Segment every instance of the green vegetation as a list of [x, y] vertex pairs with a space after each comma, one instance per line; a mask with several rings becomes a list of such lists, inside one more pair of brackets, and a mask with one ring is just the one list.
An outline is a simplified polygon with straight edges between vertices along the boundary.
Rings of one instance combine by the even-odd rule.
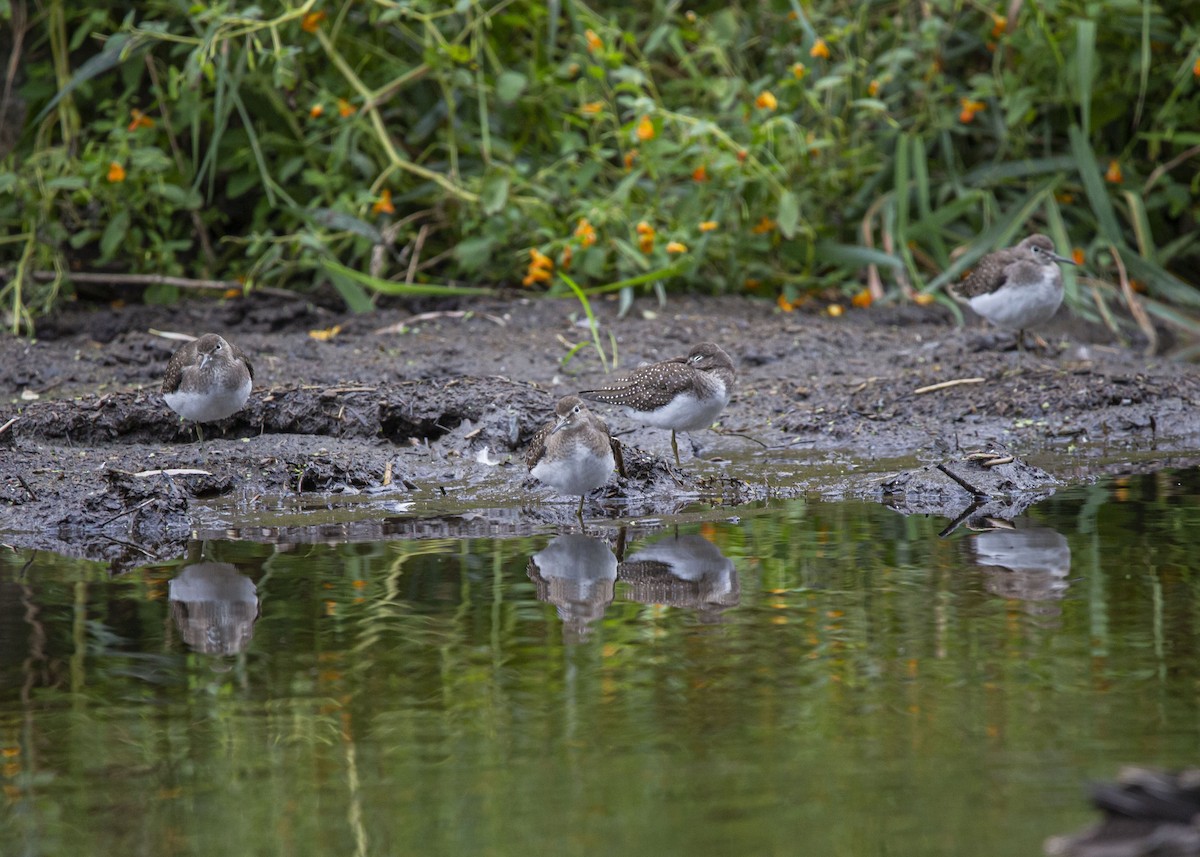
[[993, 16], [992, 4], [871, 2], [648, 3], [500, 0], [177, 4], [161, 0], [103, 8], [60, 1], [0, 0], [16, 76], [0, 92], [4, 131], [0, 136], [0, 299], [8, 329], [21, 330], [86, 274], [147, 283], [146, 299], [171, 300], [193, 279], [218, 287], [311, 289], [327, 281], [354, 310], [369, 309], [377, 294], [459, 284], [519, 286], [573, 295], [557, 272], [566, 268], [585, 295], [608, 289], [753, 290], [788, 307], [814, 292], [855, 300], [928, 299], [982, 253], [1036, 227], [1086, 257], [1087, 277], [1068, 281], [1072, 302], [1108, 317], [1113, 298], [1186, 327], [1200, 306], [1196, 215], [1200, 208], [1200, 26], [1182, 5], [1142, 1], [1015, 3], [1011, 20]]

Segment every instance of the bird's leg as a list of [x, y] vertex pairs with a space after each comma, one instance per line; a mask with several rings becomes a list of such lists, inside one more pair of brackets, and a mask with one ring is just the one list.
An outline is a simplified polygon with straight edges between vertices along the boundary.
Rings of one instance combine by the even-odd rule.
[[581, 528], [581, 532], [585, 530], [583, 515], [583, 511], [585, 496], [581, 494], [579, 504], [577, 511], [577, 518]]
[[672, 429], [671, 438], [671, 443], [677, 467], [681, 465], [675, 429]]
[[202, 444], [204, 441], [204, 437], [201, 424], [197, 423], [195, 424], [197, 435], [198, 441]]

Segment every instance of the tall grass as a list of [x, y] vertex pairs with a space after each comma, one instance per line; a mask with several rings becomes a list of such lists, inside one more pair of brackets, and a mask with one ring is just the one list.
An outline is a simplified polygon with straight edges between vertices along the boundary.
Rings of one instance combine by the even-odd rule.
[[[1195, 219], [1200, 206], [1200, 29], [1178, 4], [1009, 4], [1011, 19], [996, 18], [983, 4], [902, 3], [723, 4], [536, 2], [297, 3], [283, 7], [151, 2], [102, 9], [51, 0], [40, 17], [21, 18], [22, 4], [0, 4], [0, 13], [21, 30], [12, 98], [28, 106], [27, 119], [0, 165], [0, 296], [9, 328], [21, 331], [70, 289], [71, 273], [147, 274], [303, 289], [330, 283], [354, 309], [369, 310], [379, 283], [552, 287], [563, 268], [585, 294], [612, 283], [628, 299], [639, 289], [751, 290], [789, 308], [813, 293], [870, 301], [929, 298], [985, 251], [1037, 228], [1086, 256], [1086, 279], [1069, 283], [1069, 295], [1081, 311], [1103, 294], [1143, 304], [1160, 320], [1187, 326], [1199, 303]], [[149, 300], [173, 300], [180, 286], [164, 282], [146, 289]], [[1118, 256], [1128, 272], [1129, 289], [1119, 288]], [[531, 247], [553, 264], [531, 268]]]

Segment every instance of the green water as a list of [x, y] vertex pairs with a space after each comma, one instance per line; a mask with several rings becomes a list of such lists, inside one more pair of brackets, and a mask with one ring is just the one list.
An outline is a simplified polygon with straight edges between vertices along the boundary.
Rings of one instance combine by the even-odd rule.
[[31, 552], [0, 552], [0, 853], [7, 855], [795, 855], [1037, 855], [1046, 836], [1075, 830], [1092, 820], [1082, 789], [1126, 763], [1172, 765], [1200, 760], [1200, 475], [1166, 472], [1058, 494], [1007, 531], [939, 534], [944, 518], [906, 518], [876, 504], [804, 502], [697, 512], [676, 526], [595, 529], [592, 542], [553, 536], [279, 545], [207, 541], [188, 559], [111, 578], [104, 566]]

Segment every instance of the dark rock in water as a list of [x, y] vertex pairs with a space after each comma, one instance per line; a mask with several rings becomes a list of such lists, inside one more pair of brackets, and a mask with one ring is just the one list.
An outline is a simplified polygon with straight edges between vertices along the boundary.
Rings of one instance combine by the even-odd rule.
[[1077, 834], [1051, 837], [1044, 843], [1045, 853], [1054, 857], [1181, 857], [1200, 854], [1200, 767], [1171, 772], [1135, 767], [1121, 770], [1116, 783], [1095, 785], [1092, 789], [1091, 802], [1106, 815], [1098, 825]]
[[992, 443], [987, 448], [976, 451], [960, 452], [941, 461], [892, 476], [881, 484], [884, 503], [904, 514], [935, 514], [950, 518], [955, 522], [941, 534], [947, 535], [964, 522], [972, 518], [992, 517], [1011, 521], [1031, 505], [1051, 495], [1059, 482], [1042, 469], [1025, 462]]

